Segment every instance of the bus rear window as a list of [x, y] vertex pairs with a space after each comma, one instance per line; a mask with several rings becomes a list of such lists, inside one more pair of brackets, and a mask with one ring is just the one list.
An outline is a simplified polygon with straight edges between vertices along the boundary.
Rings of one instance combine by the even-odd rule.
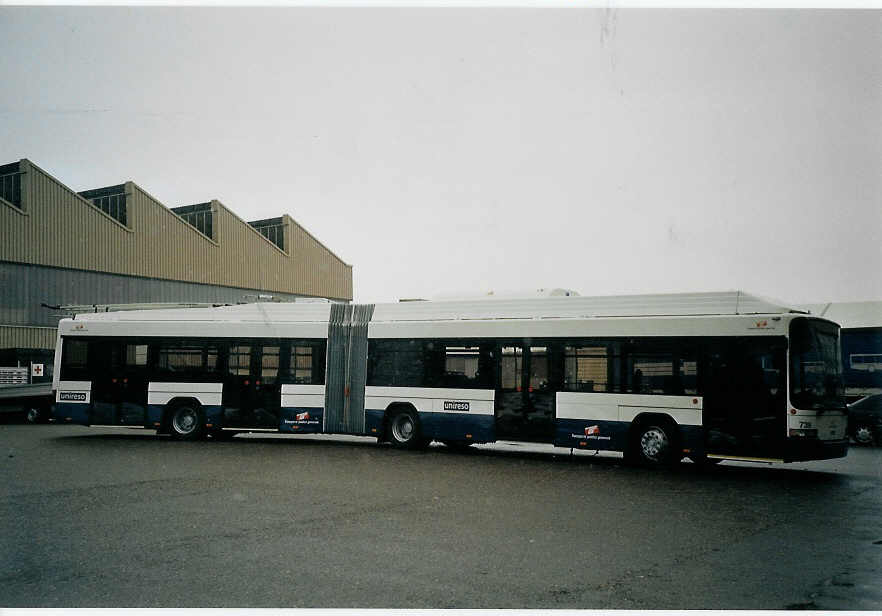
[[88, 351], [89, 345], [88, 341], [72, 339], [63, 339], [62, 345], [61, 380], [89, 380], [88, 369]]

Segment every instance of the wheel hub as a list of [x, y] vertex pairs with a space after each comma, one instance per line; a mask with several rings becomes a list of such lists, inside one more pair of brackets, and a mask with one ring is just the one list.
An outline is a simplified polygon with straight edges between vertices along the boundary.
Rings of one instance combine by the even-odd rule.
[[640, 444], [642, 453], [646, 458], [654, 462], [657, 462], [663, 459], [669, 447], [668, 438], [664, 431], [658, 428], [650, 428], [643, 433], [640, 440]]
[[401, 442], [406, 442], [411, 439], [414, 433], [414, 424], [411, 418], [407, 415], [398, 415], [393, 424], [393, 433], [396, 439]]
[[196, 427], [197, 419], [196, 413], [191, 409], [184, 409], [176, 414], [173, 421], [176, 431], [182, 434], [186, 434], [193, 431]]

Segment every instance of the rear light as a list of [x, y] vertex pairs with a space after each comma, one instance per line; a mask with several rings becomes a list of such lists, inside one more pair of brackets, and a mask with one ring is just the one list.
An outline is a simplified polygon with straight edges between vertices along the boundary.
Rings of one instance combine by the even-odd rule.
[[800, 429], [791, 428], [789, 431], [789, 437], [818, 437], [818, 429]]

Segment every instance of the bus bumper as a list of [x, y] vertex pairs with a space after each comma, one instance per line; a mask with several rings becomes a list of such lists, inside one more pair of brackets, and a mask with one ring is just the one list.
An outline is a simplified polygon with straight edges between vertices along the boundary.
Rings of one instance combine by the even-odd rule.
[[808, 439], [788, 438], [785, 447], [785, 461], [790, 462], [839, 458], [847, 456], [848, 442], [848, 438], [836, 440], [824, 441], [816, 439]]

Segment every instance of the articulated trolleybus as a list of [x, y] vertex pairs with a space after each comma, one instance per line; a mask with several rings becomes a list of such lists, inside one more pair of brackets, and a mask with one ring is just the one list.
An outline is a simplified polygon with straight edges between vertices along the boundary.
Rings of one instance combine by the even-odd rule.
[[260, 303], [209, 308], [125, 311], [78, 315], [60, 322], [55, 363], [56, 420], [76, 424], [142, 426], [183, 440], [261, 430], [298, 434], [325, 433], [371, 436], [400, 447], [421, 447], [433, 440], [455, 447], [505, 440], [542, 442], [568, 448], [621, 451], [627, 458], [658, 466], [688, 457], [699, 462], [726, 459], [788, 461], [834, 458], [847, 454], [846, 416], [839, 355], [839, 325], [739, 292], [650, 296], [541, 298], [513, 300], [440, 301], [369, 305], [318, 303]]

